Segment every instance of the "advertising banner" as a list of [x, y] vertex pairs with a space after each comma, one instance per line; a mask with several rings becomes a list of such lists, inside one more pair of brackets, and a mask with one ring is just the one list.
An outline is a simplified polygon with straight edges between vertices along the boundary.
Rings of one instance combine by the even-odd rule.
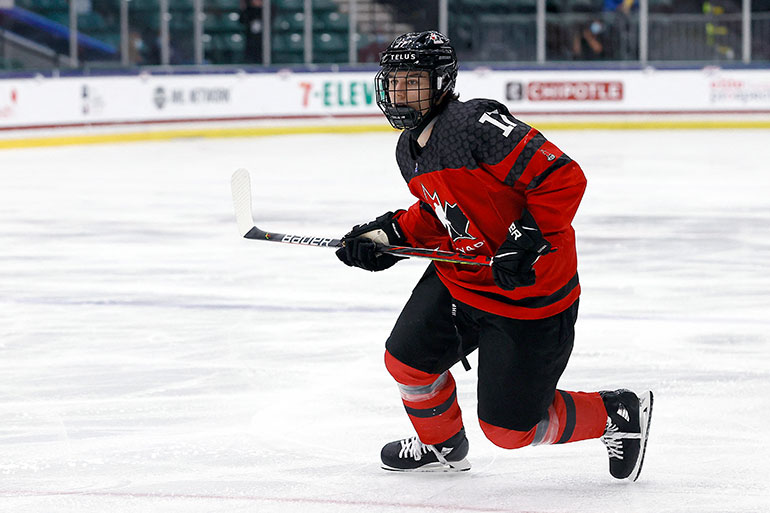
[[669, 114], [770, 113], [770, 70], [723, 70], [706, 68], [702, 70], [630, 71], [531, 71], [489, 72], [479, 71], [462, 74], [458, 81], [458, 88], [466, 98], [484, 96], [498, 99], [507, 105], [512, 112], [536, 114]]
[[[376, 101], [372, 72], [285, 72], [253, 73], [169, 75], [142, 74], [129, 76], [0, 79], [0, 129], [19, 128], [174, 122], [187, 121], [368, 118], [382, 120]], [[770, 113], [770, 70], [726, 70], [706, 68], [701, 70], [565, 71], [554, 70], [524, 71], [461, 70], [456, 89], [465, 100], [477, 97], [493, 98], [506, 104], [513, 114], [602, 115], [644, 114], [701, 114]]]

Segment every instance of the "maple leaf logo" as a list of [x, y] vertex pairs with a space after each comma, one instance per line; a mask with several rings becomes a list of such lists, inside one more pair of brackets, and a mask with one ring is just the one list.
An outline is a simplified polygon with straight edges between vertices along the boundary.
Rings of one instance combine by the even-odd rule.
[[462, 239], [472, 240], [476, 240], [476, 237], [469, 234], [469, 221], [465, 215], [456, 203], [450, 204], [446, 201], [442, 203], [437, 192], [429, 193], [423, 184], [423, 193], [427, 201], [433, 208], [437, 216], [448, 232], [454, 243], [455, 242]]

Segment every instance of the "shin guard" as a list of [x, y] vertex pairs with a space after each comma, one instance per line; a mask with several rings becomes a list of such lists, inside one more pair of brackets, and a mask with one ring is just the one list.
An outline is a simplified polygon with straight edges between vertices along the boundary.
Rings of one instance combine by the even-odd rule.
[[449, 371], [438, 374], [427, 373], [413, 368], [399, 361], [386, 351], [385, 356], [385, 363], [388, 370], [397, 382], [406, 411], [421, 441], [426, 444], [438, 444], [447, 440], [460, 431], [463, 426], [460, 410], [456, 395], [456, 387], [454, 379]]
[[553, 401], [542, 420], [529, 430], [523, 431], [508, 429], [492, 425], [479, 419], [483, 431], [489, 440], [501, 447], [509, 449], [519, 448], [528, 445], [543, 445], [567, 443], [586, 439], [599, 438], [604, 432], [607, 416], [601, 396], [597, 393], [570, 392], [557, 390]]

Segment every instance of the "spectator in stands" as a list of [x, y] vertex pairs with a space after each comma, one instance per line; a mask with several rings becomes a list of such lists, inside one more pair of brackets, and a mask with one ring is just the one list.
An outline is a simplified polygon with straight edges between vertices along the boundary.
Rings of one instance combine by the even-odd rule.
[[141, 57], [141, 63], [147, 65], [157, 65], [161, 63], [161, 51], [160, 38], [156, 31], [152, 30], [148, 27], [145, 27], [142, 32], [140, 38], [141, 43], [139, 43], [137, 48]]
[[706, 31], [706, 43], [711, 49], [715, 58], [731, 60], [738, 58], [740, 54], [741, 38], [740, 32], [731, 29], [731, 24], [724, 21], [721, 17], [726, 14], [741, 12], [742, 6], [740, 2], [733, 0], [713, 0], [703, 2], [702, 7], [702, 11], [706, 19], [705, 29]]
[[[637, 0], [604, 0], [601, 12], [595, 12], [586, 20], [578, 24], [573, 32], [572, 45], [573, 60], [589, 60], [602, 59], [625, 60], [635, 58], [635, 36], [631, 27], [631, 12], [638, 7]], [[577, 12], [586, 12], [590, 3], [578, 3]]]
[[638, 10], [638, 2], [635, 0], [604, 0], [603, 12], [605, 17], [605, 23], [607, 26], [607, 32], [606, 39], [611, 46], [606, 53], [608, 58], [619, 60], [632, 60], [638, 57], [636, 49], [636, 34], [632, 28], [631, 17], [632, 11]]
[[579, 24], [573, 35], [572, 46], [572, 54], [574, 60], [595, 60], [605, 58], [605, 46], [602, 40], [605, 29], [605, 24], [600, 20], [595, 18], [586, 23]]
[[570, 47], [572, 60], [593, 60], [605, 58], [605, 44], [604, 40], [606, 27], [603, 21], [602, 13], [597, 10], [599, 6], [596, 2], [587, 1], [583, 2], [574, 2], [569, 9], [578, 21], [571, 28]]
[[248, 63], [262, 63], [263, 44], [262, 46], [263, 23], [262, 19], [263, 15], [263, 0], [241, 0], [241, 8], [239, 14], [240, 21], [244, 26], [245, 32], [244, 37], [245, 41], [244, 56], [244, 61]]
[[134, 65], [140, 65], [145, 64], [143, 53], [145, 49], [145, 44], [141, 34], [135, 30], [131, 30], [129, 34], [129, 43], [128, 47], [129, 57], [129, 62]]
[[[752, 37], [752, 60], [770, 60], [770, 38], [762, 38]], [[770, 0], [752, 0], [751, 8], [753, 15], [760, 14], [770, 14]]]

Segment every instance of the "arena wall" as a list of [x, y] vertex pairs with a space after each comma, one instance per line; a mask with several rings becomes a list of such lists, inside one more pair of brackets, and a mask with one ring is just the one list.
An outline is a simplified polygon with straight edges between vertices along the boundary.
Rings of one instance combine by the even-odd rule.
[[[0, 147], [71, 144], [193, 137], [222, 137], [272, 135], [294, 133], [376, 131], [391, 130], [376, 105], [372, 70], [302, 72], [283, 70], [274, 73], [237, 71], [222, 73], [140, 73], [128, 75], [98, 76], [38, 76], [0, 79]], [[770, 69], [724, 69], [711, 67], [698, 69], [658, 70], [515, 70], [481, 68], [461, 70], [456, 88], [462, 99], [485, 97], [500, 100], [518, 117], [542, 129], [770, 128]]]

